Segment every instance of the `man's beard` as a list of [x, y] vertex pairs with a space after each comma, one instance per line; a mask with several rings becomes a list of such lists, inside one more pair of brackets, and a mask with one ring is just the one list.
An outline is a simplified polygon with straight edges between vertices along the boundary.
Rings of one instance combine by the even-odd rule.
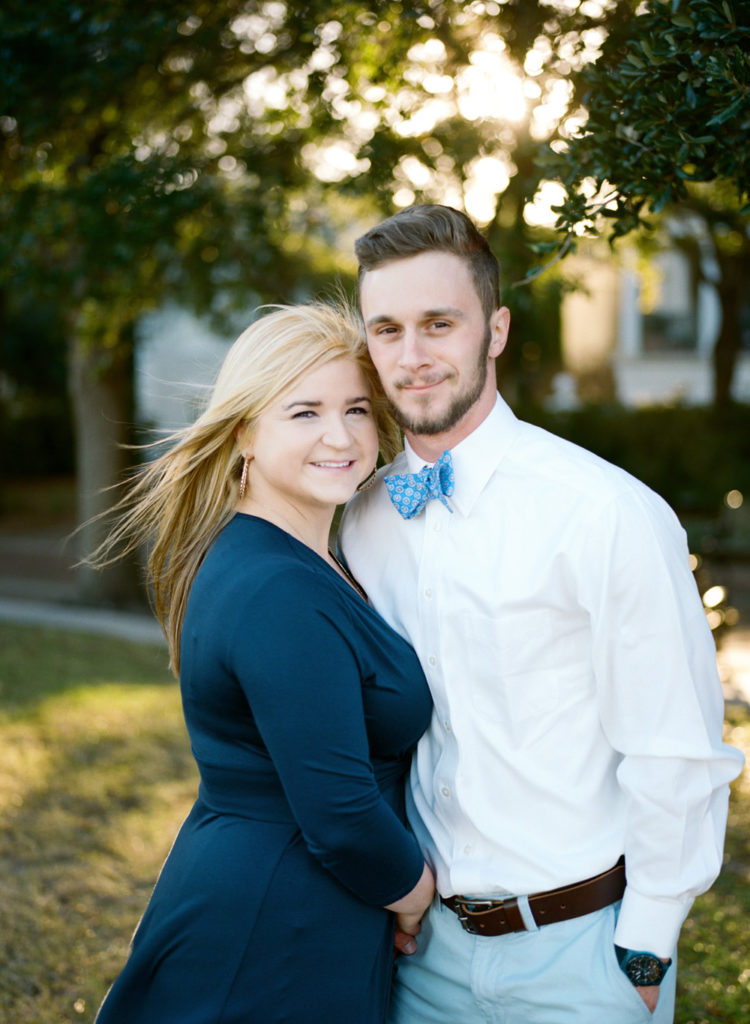
[[478, 400], [485, 386], [488, 370], [488, 362], [487, 355], [491, 338], [490, 330], [488, 326], [474, 377], [468, 383], [466, 389], [455, 395], [448, 407], [441, 414], [419, 413], [409, 414], [403, 409], [398, 407], [391, 396], [388, 396], [394, 417], [401, 428], [416, 435], [435, 436], [452, 428], [464, 417]]

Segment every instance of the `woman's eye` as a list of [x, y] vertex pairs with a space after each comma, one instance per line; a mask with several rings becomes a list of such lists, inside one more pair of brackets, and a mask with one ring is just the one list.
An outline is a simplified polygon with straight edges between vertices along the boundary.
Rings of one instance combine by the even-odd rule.
[[356, 415], [369, 415], [370, 410], [367, 407], [356, 406], [352, 407], [348, 410], [348, 413], [352, 413]]
[[312, 410], [303, 410], [294, 414], [292, 419], [306, 418], [305, 419], [314, 417], [317, 414]]

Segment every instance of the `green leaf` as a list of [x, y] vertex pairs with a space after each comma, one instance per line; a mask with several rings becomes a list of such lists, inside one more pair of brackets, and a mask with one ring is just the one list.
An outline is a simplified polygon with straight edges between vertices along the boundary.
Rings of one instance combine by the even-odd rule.
[[531, 251], [538, 255], [544, 255], [556, 251], [559, 247], [559, 243], [556, 241], [545, 241], [541, 242], [530, 243], [529, 247]]
[[708, 127], [716, 125], [720, 125], [725, 123], [737, 114], [746, 105], [747, 101], [743, 94], [734, 100], [725, 110], [721, 111], [707, 122]]
[[654, 201], [652, 202], [651, 209], [654, 214], [660, 213], [672, 198], [672, 190], [669, 186], [655, 197]]

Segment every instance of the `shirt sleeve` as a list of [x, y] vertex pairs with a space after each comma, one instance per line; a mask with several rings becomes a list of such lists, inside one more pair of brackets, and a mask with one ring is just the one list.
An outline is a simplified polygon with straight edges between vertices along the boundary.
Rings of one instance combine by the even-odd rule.
[[684, 532], [672, 510], [654, 492], [634, 488], [618, 495], [590, 526], [581, 581], [582, 598], [591, 615], [594, 665], [602, 727], [613, 748], [622, 756], [616, 774], [627, 801], [626, 865], [627, 883], [614, 941], [625, 948], [646, 949], [666, 958], [674, 953], [679, 931], [695, 897], [710, 887], [721, 867], [730, 782], [741, 770], [742, 754], [722, 742], [723, 702], [716, 666], [715, 647], [690, 567]]
[[369, 905], [384, 906], [404, 896], [417, 884], [423, 869], [423, 857], [415, 839], [381, 795], [371, 764], [362, 696], [362, 670], [347, 631], [354, 628], [344, 608], [313, 573], [287, 571], [274, 575], [243, 611], [233, 646], [233, 667], [310, 852], [344, 885]]

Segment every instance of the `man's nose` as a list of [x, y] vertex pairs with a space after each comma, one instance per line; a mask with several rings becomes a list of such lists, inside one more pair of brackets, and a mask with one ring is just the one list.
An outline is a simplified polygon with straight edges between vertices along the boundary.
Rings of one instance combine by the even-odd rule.
[[407, 328], [403, 335], [399, 357], [399, 366], [412, 371], [428, 365], [432, 360], [429, 350], [417, 330]]

